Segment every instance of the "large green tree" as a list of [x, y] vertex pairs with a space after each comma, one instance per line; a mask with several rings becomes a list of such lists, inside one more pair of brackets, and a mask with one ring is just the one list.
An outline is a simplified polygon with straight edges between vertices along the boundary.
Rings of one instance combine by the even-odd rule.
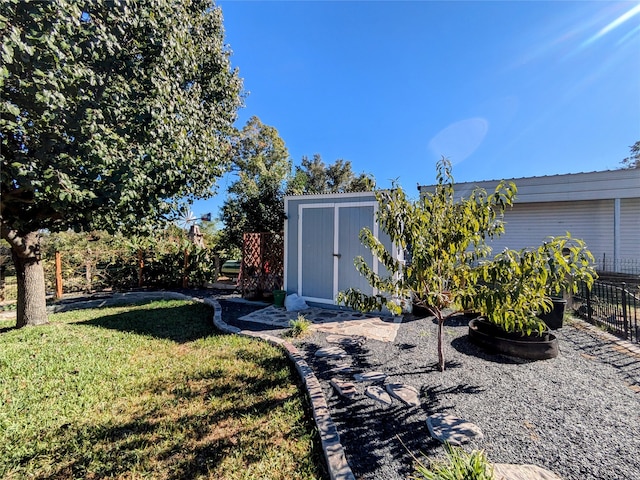
[[295, 171], [288, 184], [287, 190], [289, 194], [299, 195], [303, 194], [336, 193], [370, 191], [375, 188], [375, 181], [370, 174], [362, 173], [357, 175], [353, 172], [351, 162], [339, 159], [332, 164], [326, 165], [319, 154], [314, 154], [313, 159], [303, 156], [300, 165], [295, 167]]
[[177, 199], [208, 195], [217, 178], [229, 168], [231, 157], [230, 133], [241, 99], [242, 82], [230, 65], [230, 52], [225, 45], [221, 11], [209, 0], [36, 1], [6, 0], [0, 4], [0, 28], [2, 42], [0, 139], [2, 143], [0, 222], [1, 237], [10, 244], [18, 278], [17, 326], [46, 323], [45, 293], [38, 232], [72, 229], [104, 228], [112, 231], [138, 228], [155, 223], [175, 210]]
[[229, 186], [227, 198], [223, 204], [221, 218], [225, 226], [222, 233], [224, 243], [242, 249], [243, 236], [244, 232], [281, 232], [284, 225], [284, 208], [283, 203], [284, 187], [291, 170], [291, 163], [288, 151], [284, 142], [274, 127], [263, 124], [258, 117], [253, 116], [234, 139], [234, 165], [238, 178]]

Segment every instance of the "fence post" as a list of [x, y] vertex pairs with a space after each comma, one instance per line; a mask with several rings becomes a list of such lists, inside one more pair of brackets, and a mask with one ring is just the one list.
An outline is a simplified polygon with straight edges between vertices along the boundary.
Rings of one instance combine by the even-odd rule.
[[586, 291], [587, 309], [587, 319], [590, 324], [592, 320], [591, 311], [591, 290], [586, 283], [582, 283], [585, 287]]
[[187, 273], [188, 265], [188, 258], [189, 254], [187, 248], [185, 248], [184, 253], [184, 260], [183, 275], [182, 288], [188, 288], [188, 277]]
[[629, 321], [627, 313], [628, 311], [627, 307], [626, 282], [622, 282], [621, 297], [622, 302], [622, 306], [624, 325], [624, 329], [625, 339], [629, 339]]
[[4, 265], [0, 265], [0, 301], [4, 301], [5, 299], [5, 284], [6, 286], [5, 277], [5, 265], [3, 264]]
[[92, 290], [92, 273], [91, 262], [89, 259], [85, 264], [85, 282], [86, 284], [85, 289], [89, 294]]
[[57, 250], [55, 253], [55, 282], [56, 286], [55, 297], [57, 299], [61, 299], [63, 295], [63, 282], [62, 278], [61, 257], [61, 253]]
[[143, 285], [143, 276], [144, 260], [143, 251], [142, 249], [138, 249], [137, 255], [138, 263], [138, 288], [141, 288]]

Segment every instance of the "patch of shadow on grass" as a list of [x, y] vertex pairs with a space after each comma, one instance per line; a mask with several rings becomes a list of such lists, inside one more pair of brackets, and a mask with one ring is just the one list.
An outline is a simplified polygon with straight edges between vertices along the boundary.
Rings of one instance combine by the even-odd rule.
[[161, 339], [168, 339], [178, 343], [184, 343], [193, 341], [197, 339], [213, 335], [217, 333], [211, 322], [212, 311], [208, 306], [200, 304], [146, 309], [138, 308], [117, 314], [107, 315], [83, 322], [79, 322], [78, 325], [94, 326], [114, 330], [148, 336]]
[[[251, 422], [247, 420], [261, 414], [266, 418], [280, 409], [287, 409], [286, 404], [294, 398], [295, 394], [276, 399], [265, 399], [259, 396], [247, 400], [247, 391], [240, 393], [235, 385], [212, 385], [197, 393], [207, 399], [215, 397], [235, 399], [226, 408], [198, 410], [184, 408], [184, 413], [175, 411], [176, 407], [196, 394], [180, 389], [168, 392], [167, 385], [162, 382], [149, 386], [149, 390], [169, 394], [175, 400], [150, 406], [122, 421], [113, 420], [100, 424], [66, 424], [57, 431], [57, 439], [48, 439], [46, 450], [19, 459], [19, 463], [28, 466], [37, 478], [61, 479], [74, 478], [106, 478], [127, 477], [133, 472], [152, 478], [211, 478], [211, 472], [224, 462], [241, 454], [237, 469], [243, 471], [255, 463], [265, 461], [266, 447], [274, 444], [262, 421]], [[322, 452], [318, 439], [312, 435], [312, 467], [300, 459], [301, 469], [315, 469], [315, 478], [324, 478]], [[55, 463], [40, 467], [37, 462], [39, 456], [55, 459]], [[299, 425], [292, 425], [292, 432], [299, 431]], [[252, 389], [257, 391], [266, 385], [257, 385]]]

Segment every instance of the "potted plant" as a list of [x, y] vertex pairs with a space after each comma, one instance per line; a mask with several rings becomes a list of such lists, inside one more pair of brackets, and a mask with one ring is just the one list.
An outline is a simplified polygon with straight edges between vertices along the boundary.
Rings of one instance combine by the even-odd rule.
[[547, 294], [552, 306], [539, 312], [538, 317], [542, 319], [549, 328], [554, 329], [561, 328], [567, 303], [566, 297], [576, 293], [580, 283], [584, 282], [590, 287], [597, 276], [592, 266], [594, 262], [593, 257], [582, 240], [573, 238], [568, 233], [567, 236], [554, 238], [551, 242], [546, 242], [540, 247], [543, 257], [547, 258]]
[[596, 276], [593, 257], [582, 241], [568, 236], [551, 238], [537, 249], [505, 250], [492, 259], [479, 265], [475, 271], [477, 281], [475, 294], [471, 299], [474, 309], [481, 312], [484, 320], [474, 320], [470, 322], [469, 334], [472, 341], [508, 354], [530, 359], [552, 358], [557, 356], [557, 339], [548, 331], [548, 327], [538, 315], [542, 312], [547, 313], [554, 307], [550, 294], [563, 291], [576, 292], [580, 281], [585, 281], [590, 287]]

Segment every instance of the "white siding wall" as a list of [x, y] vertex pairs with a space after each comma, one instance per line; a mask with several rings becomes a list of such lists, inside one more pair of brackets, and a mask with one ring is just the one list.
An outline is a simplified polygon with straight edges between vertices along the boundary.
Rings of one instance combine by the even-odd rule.
[[624, 260], [634, 259], [640, 261], [640, 198], [631, 198], [627, 199], [621, 199], [620, 228], [620, 250], [619, 259]]
[[[584, 239], [599, 265], [604, 268], [602, 260], [606, 259], [606, 267], [626, 271], [624, 265], [633, 265], [636, 270], [640, 255], [640, 169], [620, 169], [608, 171], [512, 179], [518, 189], [514, 208], [506, 214], [506, 234], [491, 243], [495, 254], [506, 248], [518, 249], [538, 245], [548, 236], [564, 235], [568, 230], [574, 237]], [[480, 187], [492, 193], [498, 183], [496, 180], [455, 184], [456, 197], [468, 197], [473, 188]], [[433, 191], [434, 185], [419, 187], [422, 194]], [[616, 224], [616, 213], [619, 213], [619, 223]]]
[[596, 259], [600, 259], [606, 254], [607, 258], [612, 258], [613, 252], [613, 234], [614, 230], [613, 219], [614, 200], [596, 200], [590, 201], [515, 204], [513, 208], [505, 214], [505, 234], [491, 242], [494, 254], [498, 253], [505, 248], [516, 249], [539, 246], [547, 237], [564, 235], [569, 231], [573, 237], [583, 239]]

